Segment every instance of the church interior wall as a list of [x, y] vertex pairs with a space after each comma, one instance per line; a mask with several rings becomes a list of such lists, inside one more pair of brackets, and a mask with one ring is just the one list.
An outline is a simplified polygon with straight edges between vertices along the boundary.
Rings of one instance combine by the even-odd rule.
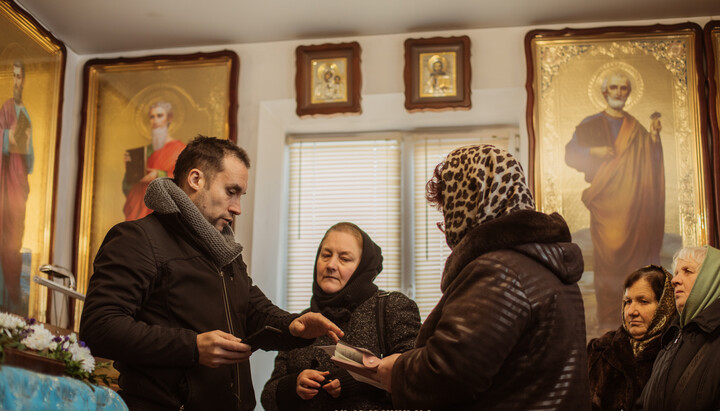
[[[478, 126], [500, 124], [515, 124], [521, 128], [520, 160], [527, 167], [527, 135], [525, 129], [526, 89], [526, 69], [524, 37], [529, 30], [541, 28], [551, 29], [631, 25], [670, 24], [684, 22], [689, 19], [664, 20], [621, 22], [605, 22], [535, 27], [518, 27], [413, 33], [246, 44], [222, 44], [188, 48], [144, 50], [116, 54], [80, 55], [67, 43], [67, 60], [58, 166], [53, 259], [56, 264], [71, 267], [73, 257], [73, 238], [79, 157], [79, 134], [83, 88], [82, 70], [89, 59], [206, 52], [228, 49], [237, 53], [240, 61], [238, 96], [238, 144], [247, 150], [252, 160], [249, 192], [243, 200], [243, 213], [236, 220], [236, 237], [245, 248], [244, 255], [254, 279], [271, 299], [277, 299], [282, 291], [282, 252], [277, 245], [283, 243], [282, 204], [284, 200], [284, 137], [291, 133], [316, 133], [408, 130], [426, 127]], [[472, 98], [473, 109], [466, 111], [409, 113], [404, 109], [403, 76], [405, 38], [465, 35], [471, 38]], [[362, 115], [298, 118], [295, 114], [295, 47], [302, 45], [345, 42], [358, 41], [361, 47], [362, 97]], [[256, 353], [253, 357], [253, 375], [256, 391], [260, 391], [272, 368], [274, 353]], [[718, 17], [702, 16], [690, 19], [701, 26]]]

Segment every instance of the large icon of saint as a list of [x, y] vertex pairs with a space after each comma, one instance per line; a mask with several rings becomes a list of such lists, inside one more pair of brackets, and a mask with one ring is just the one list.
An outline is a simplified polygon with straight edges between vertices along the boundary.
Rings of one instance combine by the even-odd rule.
[[30, 116], [23, 102], [23, 92], [26, 77], [25, 66], [22, 61], [17, 60], [12, 63], [13, 97], [6, 100], [0, 109], [0, 135], [2, 139], [2, 154], [0, 162], [0, 275], [3, 285], [2, 295], [0, 295], [0, 305], [2, 309], [14, 312], [23, 312], [21, 306], [28, 303], [22, 301], [20, 281], [23, 263], [21, 249], [23, 236], [25, 229], [26, 205], [30, 189], [28, 175], [33, 172], [34, 156]]
[[597, 305], [598, 325], [601, 330], [616, 329], [620, 320], [618, 309], [623, 295], [623, 278], [634, 270], [649, 264], [659, 264], [665, 225], [665, 178], [662, 146], [660, 137], [661, 125], [659, 112], [654, 113], [649, 120], [649, 131], [634, 117], [626, 111], [632, 100], [634, 83], [640, 81], [638, 72], [615, 66], [600, 74], [602, 82], [600, 89], [604, 98], [605, 109], [582, 120], [565, 148], [565, 161], [571, 167], [583, 173], [590, 186], [582, 192], [582, 200], [590, 213], [590, 230], [593, 247], [593, 274]]

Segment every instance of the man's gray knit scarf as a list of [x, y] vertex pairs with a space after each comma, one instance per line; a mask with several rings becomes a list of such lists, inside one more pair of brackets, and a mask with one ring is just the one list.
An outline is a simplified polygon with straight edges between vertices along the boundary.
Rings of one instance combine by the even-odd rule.
[[159, 178], [152, 181], [148, 187], [144, 199], [146, 206], [160, 214], [169, 214], [180, 213], [181, 217], [185, 221], [207, 246], [218, 267], [224, 267], [239, 256], [243, 248], [240, 244], [235, 242], [233, 230], [230, 226], [226, 226], [221, 233], [206, 220], [184, 191], [169, 178]]

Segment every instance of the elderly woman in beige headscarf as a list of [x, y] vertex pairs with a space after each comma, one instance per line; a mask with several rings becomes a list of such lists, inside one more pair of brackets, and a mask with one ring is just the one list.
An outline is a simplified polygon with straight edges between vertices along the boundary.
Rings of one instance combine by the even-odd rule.
[[550, 406], [557, 409], [585, 410], [590, 409], [583, 302], [577, 283], [584, 271], [580, 248], [572, 243], [568, 226], [560, 215], [537, 212], [520, 164], [506, 151], [487, 144], [457, 148], [435, 169], [434, 175], [427, 185], [427, 199], [442, 210], [445, 238], [452, 251], [446, 262], [441, 281], [442, 297], [421, 327], [415, 349], [383, 359], [379, 368], [379, 378], [391, 393], [395, 408], [446, 409], [546, 409]]

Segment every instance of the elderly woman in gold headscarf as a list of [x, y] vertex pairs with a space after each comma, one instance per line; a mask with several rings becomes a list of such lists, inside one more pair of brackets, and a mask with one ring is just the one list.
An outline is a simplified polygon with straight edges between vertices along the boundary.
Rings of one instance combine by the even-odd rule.
[[641, 268], [628, 275], [624, 282], [624, 296], [622, 304], [622, 326], [616, 330], [608, 332], [601, 337], [591, 340], [587, 347], [591, 393], [594, 410], [623, 410], [628, 411], [636, 409], [634, 404], [650, 376], [654, 362], [660, 350], [660, 337], [675, 316], [675, 310], [672, 277], [663, 267], [650, 265]]

